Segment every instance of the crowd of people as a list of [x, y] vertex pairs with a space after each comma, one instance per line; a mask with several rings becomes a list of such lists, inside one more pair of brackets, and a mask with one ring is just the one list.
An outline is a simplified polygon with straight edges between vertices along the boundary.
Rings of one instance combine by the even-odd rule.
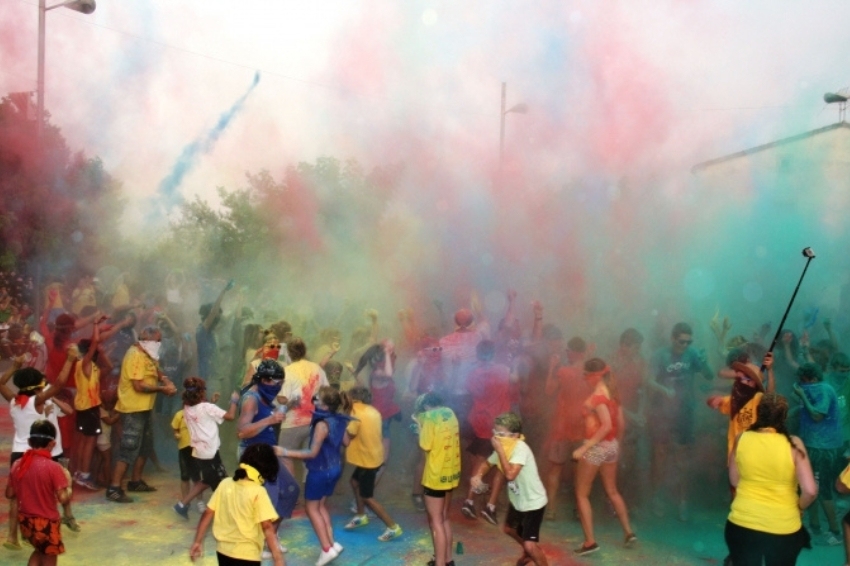
[[[514, 291], [507, 291], [505, 314], [492, 326], [475, 298], [446, 324], [439, 304], [437, 324], [423, 327], [412, 310], [400, 310], [394, 337], [371, 309], [347, 338], [337, 325], [319, 328], [317, 321], [293, 313], [286, 317], [249, 308], [250, 295], [231, 281], [208, 293], [213, 300], [203, 304], [181, 274], [172, 274], [161, 291], [136, 293], [122, 276], [105, 295], [91, 276], [80, 277], [70, 294], [59, 281], [44, 289], [44, 307], [36, 322], [18, 302], [0, 330], [0, 355], [13, 361], [0, 382], [15, 428], [6, 548], [20, 549], [19, 532], [33, 544], [39, 564], [52, 564], [63, 550], [59, 525], [77, 530], [69, 484], [104, 492], [110, 502], [132, 504], [135, 494], [157, 490], [143, 478], [148, 459], [158, 466], [153, 430], [159, 417], [170, 423], [179, 456], [181, 496], [173, 511], [188, 520], [194, 502], [201, 516], [190, 554], [199, 557], [204, 536], [211, 525], [220, 564], [258, 563], [265, 558], [284, 565], [286, 548], [277, 535], [281, 522], [291, 516], [301, 497], [318, 542], [317, 566], [330, 563], [343, 552], [326, 499], [334, 493], [346, 463], [352, 466], [353, 517], [342, 528], [353, 531], [369, 524], [369, 512], [385, 525], [379, 541], [389, 543], [404, 532], [377, 497], [381, 478], [387, 473], [392, 436], [416, 434], [419, 449], [411, 455], [411, 504], [426, 515], [433, 542], [435, 566], [454, 566], [450, 510], [455, 490], [463, 488], [462, 520], [499, 523], [499, 503], [507, 498], [502, 530], [522, 548], [517, 564], [549, 564], [539, 543], [542, 522], [564, 515], [578, 518], [584, 538], [574, 554], [587, 555], [606, 546], [596, 539], [590, 492], [597, 475], [623, 531], [622, 546], [638, 544], [629, 511], [644, 504], [659, 518], [671, 510], [680, 521], [689, 521], [693, 497], [690, 485], [701, 430], [697, 408], [702, 402], [728, 418], [727, 460], [731, 510], [725, 533], [732, 564], [791, 564], [814, 536], [838, 546], [850, 531], [850, 515], [839, 525], [835, 499], [850, 486], [839, 477], [850, 453], [850, 357], [843, 353], [828, 321], [823, 322], [824, 339], [812, 343], [807, 334], [783, 330], [772, 354], [764, 326], [750, 336], [727, 337], [731, 324], [717, 317], [709, 323], [717, 345], [695, 348], [693, 326], [678, 322], [648, 359], [643, 353], [644, 335], [633, 327], [621, 332], [615, 350], [601, 353], [586, 336], [565, 337], [538, 302], [520, 317]], [[235, 420], [239, 464], [233, 475], [225, 470], [219, 426]], [[33, 491], [17, 470], [31, 467], [52, 478], [35, 505], [22, 498]], [[69, 469], [68, 478], [29, 454], [45, 455]], [[572, 501], [559, 498], [565, 483], [572, 487]], [[13, 301], [0, 289], [0, 307]], [[519, 320], [528, 313], [532, 323], [524, 329]], [[805, 525], [798, 514], [808, 509]]]

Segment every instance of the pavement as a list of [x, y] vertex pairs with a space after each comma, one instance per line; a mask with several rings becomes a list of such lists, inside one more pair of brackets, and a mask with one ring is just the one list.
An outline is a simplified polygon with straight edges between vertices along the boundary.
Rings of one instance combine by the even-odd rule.
[[[189, 550], [199, 515], [193, 506], [188, 522], [171, 510], [180, 493], [176, 452], [164, 414], [158, 423], [157, 450], [164, 470], [157, 472], [149, 462], [143, 477], [159, 490], [155, 493], [133, 494], [135, 503], [121, 504], [105, 501], [104, 491], [92, 492], [76, 486], [72, 508], [82, 531], [75, 533], [63, 528], [66, 551], [58, 561], [66, 566], [190, 565]], [[722, 533], [729, 504], [724, 497], [703, 493], [684, 524], [672, 516], [660, 518], [633, 506], [631, 523], [640, 540], [634, 548], [625, 549], [620, 525], [600, 497], [601, 487], [596, 485], [594, 507], [599, 552], [577, 559], [571, 551], [582, 543], [581, 528], [566, 504], [559, 505], [562, 517], [544, 523], [541, 534], [542, 547], [551, 565], [658, 565], [673, 566], [722, 564], [726, 551]], [[330, 504], [337, 539], [346, 549], [333, 564], [337, 566], [372, 565], [425, 565], [433, 554], [425, 513], [416, 511], [410, 500], [409, 450], [416, 449], [400, 426], [389, 468], [375, 494], [405, 531], [401, 538], [385, 543], [376, 540], [385, 527], [378, 519], [352, 532], [341, 528], [350, 518], [348, 507], [352, 498], [347, 482], [342, 480]], [[457, 492], [451, 512], [455, 543], [463, 546], [463, 553], [454, 557], [457, 565], [513, 566], [521, 553], [519, 547], [498, 528], [482, 520], [469, 520], [459, 512], [463, 497]], [[319, 552], [317, 540], [300, 504], [291, 520], [285, 520], [278, 535], [289, 551], [285, 556], [288, 566], [314, 565]], [[844, 565], [843, 548], [815, 545], [813, 550], [804, 551], [797, 563], [803, 566]], [[12, 431], [7, 405], [0, 410], [0, 490], [6, 486]], [[223, 445], [221, 452], [228, 472], [233, 472], [235, 460], [235, 435], [232, 423], [225, 423], [221, 430]], [[11, 551], [0, 546], [0, 565], [26, 564], [31, 550]], [[204, 556], [194, 564], [215, 566], [215, 542], [208, 533]], [[0, 539], [7, 533], [7, 506], [0, 504]], [[498, 508], [503, 519], [506, 503]]]

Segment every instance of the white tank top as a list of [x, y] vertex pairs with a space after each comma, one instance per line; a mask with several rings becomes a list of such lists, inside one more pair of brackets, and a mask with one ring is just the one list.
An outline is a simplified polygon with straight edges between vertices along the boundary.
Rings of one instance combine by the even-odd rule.
[[[13, 421], [15, 431], [12, 449], [12, 452], [25, 452], [30, 449], [28, 442], [30, 428], [35, 421], [45, 419], [45, 414], [36, 412], [35, 405], [35, 396], [30, 396], [23, 408], [13, 401], [10, 405], [10, 415]], [[56, 444], [50, 454], [55, 457], [63, 453], [61, 434], [58, 424], [58, 415], [59, 409], [51, 400], [47, 400], [44, 405], [45, 409], [49, 406], [51, 406], [50, 414], [46, 417], [56, 428], [57, 433]]]

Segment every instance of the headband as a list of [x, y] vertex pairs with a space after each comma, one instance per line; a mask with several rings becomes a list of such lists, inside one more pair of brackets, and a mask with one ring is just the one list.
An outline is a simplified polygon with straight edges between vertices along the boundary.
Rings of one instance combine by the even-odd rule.
[[45, 380], [42, 380], [40, 383], [33, 385], [25, 387], [19, 389], [20, 392], [30, 391], [41, 388], [46, 387], [47, 384]]
[[30, 433], [29, 438], [39, 438], [43, 439], [56, 440], [55, 436], [53, 436], [42, 434], [31, 434]]
[[252, 481], [261, 485], [265, 483], [264, 479], [256, 469], [252, 466], [244, 463], [240, 463], [239, 466], [241, 469], [245, 470], [247, 477]]
[[599, 377], [600, 378], [604, 376], [605, 374], [610, 372], [610, 368], [607, 364], [600, 370], [591, 372], [589, 371], [585, 371], [585, 376], [593, 378]]

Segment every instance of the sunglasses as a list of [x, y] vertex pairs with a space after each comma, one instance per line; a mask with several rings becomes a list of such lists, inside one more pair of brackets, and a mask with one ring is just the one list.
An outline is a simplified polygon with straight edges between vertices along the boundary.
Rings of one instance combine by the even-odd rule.
[[681, 345], [689, 345], [693, 343], [693, 341], [692, 339], [684, 340], [681, 339], [677, 342]]
[[281, 345], [268, 345], [267, 348], [273, 350], [279, 350], [281, 349]]

